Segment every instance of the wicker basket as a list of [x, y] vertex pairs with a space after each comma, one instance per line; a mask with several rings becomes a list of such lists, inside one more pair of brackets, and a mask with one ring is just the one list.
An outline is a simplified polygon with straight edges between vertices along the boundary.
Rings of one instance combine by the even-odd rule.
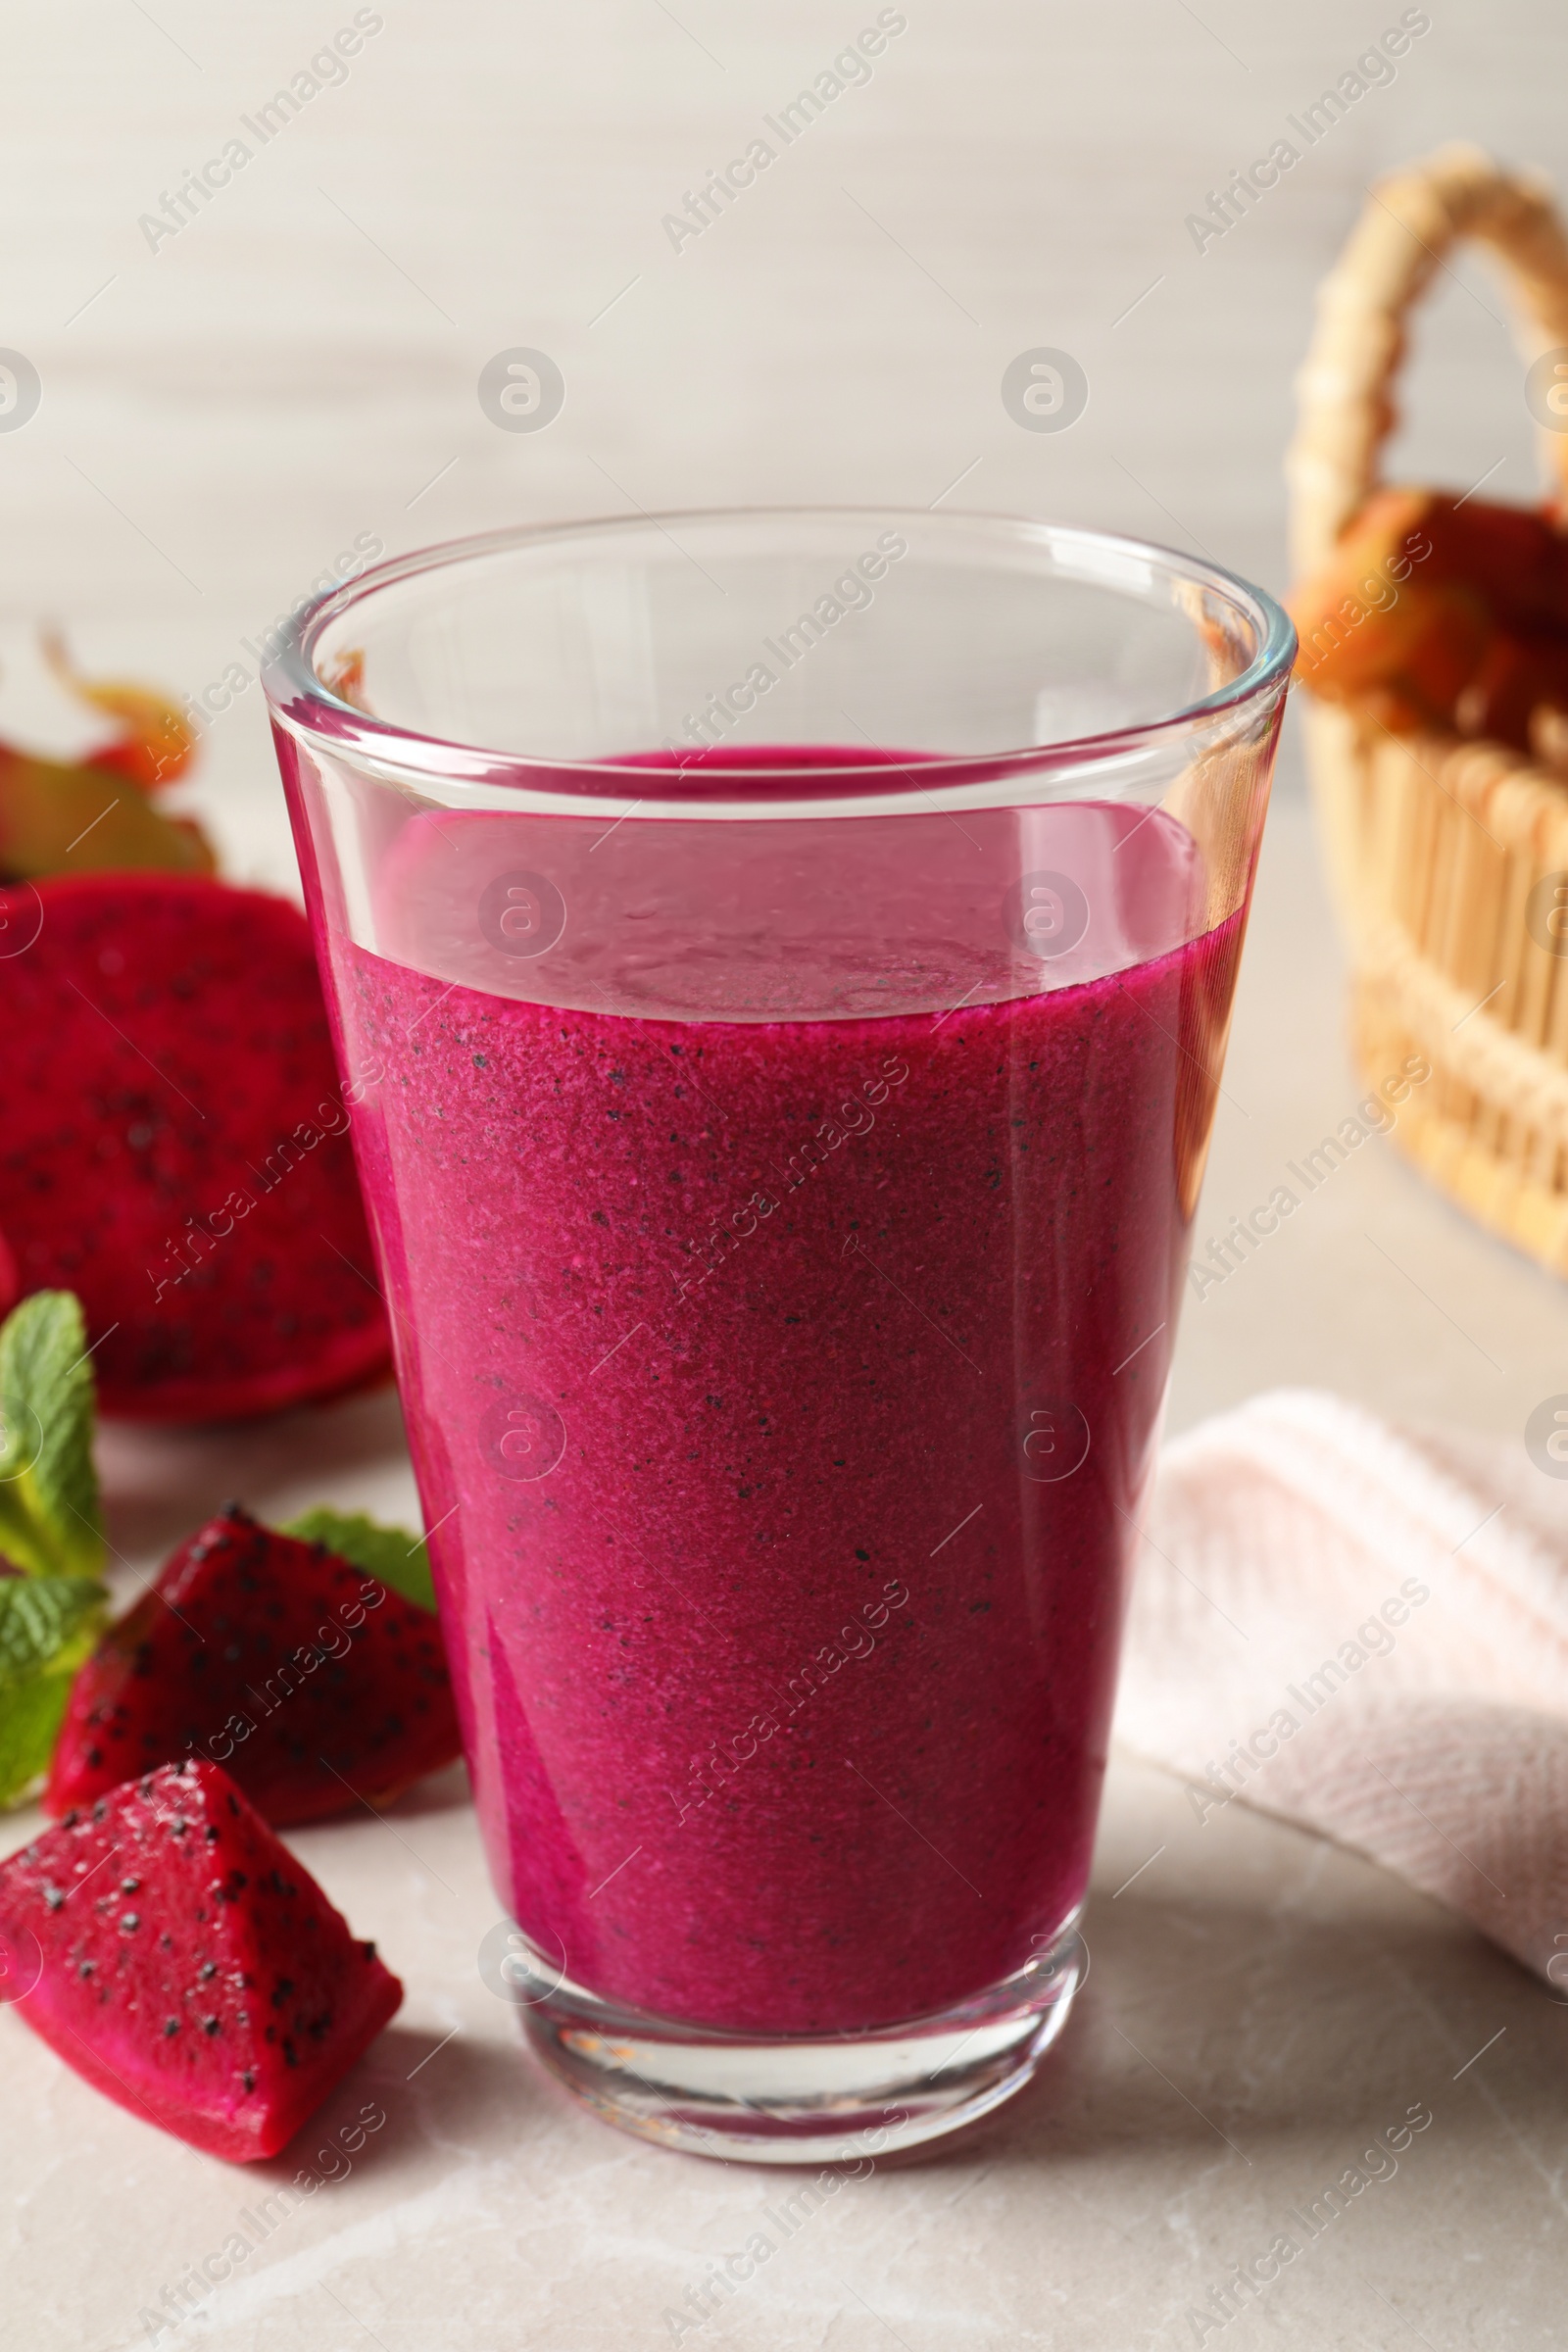
[[[1396, 1133], [1407, 1153], [1477, 1219], [1556, 1272], [1568, 1272], [1568, 945], [1525, 920], [1532, 891], [1549, 875], [1568, 877], [1568, 781], [1506, 748], [1446, 733], [1395, 737], [1366, 710], [1303, 701], [1309, 764], [1326, 855], [1353, 960], [1351, 1037], [1361, 1072], [1375, 1085], [1414, 1052], [1430, 1059], [1434, 1075], [1404, 1103]], [[1287, 462], [1297, 573], [1316, 570], [1377, 483], [1377, 459], [1395, 416], [1390, 389], [1404, 353], [1404, 317], [1459, 237], [1480, 238], [1499, 256], [1518, 309], [1519, 339], [1529, 358], [1568, 344], [1568, 240], [1541, 183], [1504, 173], [1475, 148], [1453, 147], [1381, 181], [1320, 295], [1314, 336], [1299, 380], [1299, 425]], [[1568, 495], [1568, 434], [1545, 436], [1555, 480]]]

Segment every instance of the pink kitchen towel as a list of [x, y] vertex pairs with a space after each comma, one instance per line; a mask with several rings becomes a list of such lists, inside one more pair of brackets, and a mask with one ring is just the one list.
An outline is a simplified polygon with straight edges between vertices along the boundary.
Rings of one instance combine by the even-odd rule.
[[1166, 1448], [1140, 1551], [1115, 1729], [1122, 1742], [1186, 1777], [1199, 1810], [1236, 1800], [1279, 1815], [1361, 1851], [1457, 1911], [1559, 1989], [1568, 1989], [1568, 1487], [1549, 1443], [1537, 1445], [1540, 1467], [1520, 1443], [1413, 1433], [1325, 1394], [1276, 1391], [1203, 1425]]

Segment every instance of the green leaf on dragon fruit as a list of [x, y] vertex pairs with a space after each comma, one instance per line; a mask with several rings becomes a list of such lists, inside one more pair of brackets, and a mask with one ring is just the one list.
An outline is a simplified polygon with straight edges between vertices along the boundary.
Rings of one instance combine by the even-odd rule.
[[22, 1301], [0, 1327], [0, 1555], [30, 1575], [83, 1577], [100, 1567], [105, 1546], [91, 1448], [95, 1406], [95, 1384], [81, 1308], [72, 1293], [44, 1290]]
[[433, 1612], [436, 1604], [428, 1551], [424, 1542], [400, 1528], [384, 1526], [362, 1514], [344, 1514], [320, 1505], [288, 1522], [280, 1532], [306, 1543], [319, 1543], [344, 1559], [366, 1571], [414, 1603]]
[[92, 1650], [106, 1616], [107, 1595], [103, 1587], [91, 1578], [61, 1575], [46, 1578], [18, 1576], [0, 1577], [0, 1808], [17, 1802], [48, 1766], [75, 1670]]

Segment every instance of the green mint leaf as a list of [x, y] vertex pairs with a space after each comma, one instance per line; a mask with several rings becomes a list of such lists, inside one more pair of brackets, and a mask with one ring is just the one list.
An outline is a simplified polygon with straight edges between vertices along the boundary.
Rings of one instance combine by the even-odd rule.
[[286, 1523], [281, 1532], [306, 1543], [321, 1543], [338, 1555], [369, 1573], [410, 1601], [433, 1612], [436, 1604], [428, 1552], [423, 1541], [399, 1528], [386, 1527], [362, 1514], [344, 1514], [320, 1505]]
[[72, 1672], [95, 1642], [107, 1596], [104, 1587], [95, 1579], [63, 1576], [46, 1580], [7, 1576], [0, 1578], [0, 1690], [9, 1690], [44, 1670]]
[[60, 1575], [47, 1578], [0, 1577], [0, 1808], [15, 1804], [48, 1767], [75, 1670], [90, 1652], [105, 1622], [107, 1595], [103, 1587], [90, 1578]]
[[30, 1575], [86, 1576], [99, 1567], [105, 1548], [91, 1446], [95, 1405], [95, 1385], [80, 1303], [68, 1292], [44, 1291], [25, 1298], [0, 1326], [0, 1553]]
[[7, 1690], [0, 1697], [0, 1813], [26, 1801], [40, 1776], [47, 1771], [60, 1731], [71, 1687], [71, 1676], [42, 1676], [14, 1692]]

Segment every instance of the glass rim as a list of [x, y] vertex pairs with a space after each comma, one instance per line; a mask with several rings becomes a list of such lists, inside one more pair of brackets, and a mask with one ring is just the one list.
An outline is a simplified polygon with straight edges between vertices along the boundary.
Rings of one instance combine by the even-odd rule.
[[[1211, 561], [1127, 534], [985, 511], [910, 509], [889, 504], [682, 509], [516, 525], [437, 542], [385, 561], [318, 596], [298, 613], [261, 670], [264, 693], [273, 719], [329, 753], [368, 761], [412, 781], [520, 791], [538, 808], [551, 802], [564, 810], [631, 789], [648, 811], [662, 805], [695, 816], [721, 813], [711, 786], [722, 779], [725, 807], [779, 808], [780, 787], [795, 784], [827, 814], [835, 798], [863, 802], [883, 776], [890, 795], [920, 778], [915, 790], [996, 782], [1052, 769], [1112, 763], [1284, 693], [1297, 650], [1296, 628], [1282, 605], [1266, 591]], [[726, 763], [721, 744], [678, 766], [659, 768], [636, 757], [577, 760], [503, 750], [421, 732], [367, 712], [335, 693], [318, 674], [314, 655], [326, 628], [362, 602], [403, 581], [517, 550], [627, 532], [670, 536], [681, 525], [869, 520], [980, 528], [1016, 547], [1104, 555], [1152, 566], [1218, 595], [1248, 619], [1257, 648], [1235, 679], [1151, 721], [1000, 751], [900, 753], [888, 762]], [[1117, 583], [1090, 560], [1074, 575], [1117, 593]]]

